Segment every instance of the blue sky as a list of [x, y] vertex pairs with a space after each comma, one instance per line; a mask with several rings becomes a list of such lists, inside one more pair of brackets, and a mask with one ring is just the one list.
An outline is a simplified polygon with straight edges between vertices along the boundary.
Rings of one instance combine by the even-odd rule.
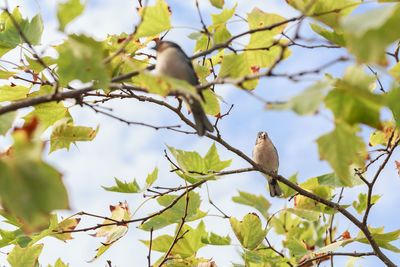
[[[93, 142], [81, 143], [67, 151], [57, 151], [44, 157], [64, 174], [64, 179], [71, 201], [71, 212], [60, 212], [65, 216], [81, 210], [107, 216], [109, 205], [115, 205], [120, 201], [127, 200], [132, 211], [144, 200], [141, 195], [127, 195], [103, 191], [100, 185], [111, 186], [115, 177], [129, 181], [136, 178], [140, 184], [144, 184], [144, 179], [155, 167], [159, 167], [159, 178], [156, 185], [177, 185], [177, 177], [169, 172], [169, 164], [163, 155], [166, 144], [184, 150], [195, 150], [204, 155], [213, 142], [204, 138], [134, 126], [127, 126], [115, 120], [96, 114], [86, 108], [74, 107], [70, 109], [76, 125], [95, 126], [100, 125], [100, 131]], [[289, 112], [265, 111], [262, 103], [231, 86], [224, 85], [216, 87], [216, 93], [222, 95], [228, 104], [221, 103], [221, 111], [227, 111], [231, 104], [235, 104], [230, 116], [218, 123], [225, 140], [250, 156], [257, 132], [267, 130], [280, 155], [280, 174], [288, 177], [297, 172], [300, 181], [332, 171], [327, 163], [319, 160], [318, 149], [314, 140], [333, 129], [332, 115], [327, 111], [314, 116], [301, 117]], [[74, 234], [75, 239], [65, 244], [50, 238], [44, 238], [45, 247], [40, 258], [41, 265], [53, 264], [59, 256], [71, 266], [103, 266], [109, 258], [115, 266], [146, 266], [147, 249], [138, 239], [149, 239], [148, 233], [140, 230], [131, 225], [128, 234], [111, 247], [102, 257], [93, 263], [85, 263], [95, 255], [95, 250], [102, 240], [91, 237], [84, 233]], [[101, 41], [107, 34], [117, 34], [131, 31], [137, 21], [136, 0], [91, 0], [83, 15], [66, 27], [68, 33], [85, 33]], [[226, 177], [208, 184], [211, 198], [225, 213], [240, 219], [252, 209], [231, 202], [231, 198], [240, 190], [269, 197], [265, 179], [259, 173], [245, 173]], [[400, 211], [400, 206], [392, 204], [400, 202], [400, 196], [397, 192], [400, 184], [392, 159], [376, 185], [376, 193], [383, 195], [372, 211], [370, 222], [372, 227], [385, 226], [386, 231], [398, 230], [399, 226], [396, 216]], [[179, 123], [173, 113], [150, 104], [129, 100], [119, 100], [107, 104], [120, 116], [131, 120], [160, 125]], [[326, 49], [310, 50], [292, 46], [293, 55], [280, 65], [277, 71], [290, 73], [315, 68], [340, 55], [346, 55], [345, 49], [331, 50]], [[43, 45], [58, 43], [65, 37], [56, 31], [58, 24], [55, 16], [56, 0], [13, 0], [10, 5], [19, 5], [23, 15], [31, 17], [40, 10], [45, 24]], [[297, 84], [284, 79], [271, 78], [262, 80], [254, 92], [268, 100], [285, 100], [303, 90], [319, 76], [314, 75]], [[238, 1], [237, 13], [245, 16], [254, 6], [266, 12], [279, 14], [287, 18], [298, 15], [281, 0], [257, 1]], [[177, 1], [166, 1], [172, 6], [172, 26], [194, 25], [201, 28], [193, 1]], [[230, 266], [230, 262], [241, 262], [237, 246], [221, 247], [210, 246], [200, 249], [198, 256], [214, 259], [218, 266]], [[207, 230], [222, 235], [231, 234], [234, 244], [239, 244], [230, 230], [229, 221], [209, 215], [204, 219]], [[186, 37], [194, 30], [179, 27], [168, 34], [167, 39], [177, 41], [188, 54], [192, 54], [195, 42]], [[217, 144], [221, 159], [233, 159], [231, 169], [247, 167], [246, 163]], [[220, 12], [204, 0], [199, 0], [205, 22], [211, 21], [209, 14]], [[346, 190], [342, 203], [351, 203], [359, 192], [366, 189], [361, 186]], [[353, 235], [358, 233], [350, 222], [338, 215], [339, 232], [349, 229]], [[204, 202], [201, 209], [212, 214], [219, 214], [207, 202], [207, 193], [203, 187], [200, 193]], [[294, 203], [273, 198], [271, 211], [276, 211]], [[335, 76], [341, 75], [348, 64], [338, 64], [325, 70]], [[371, 257], [358, 262], [364, 266], [379, 266], [380, 261]], [[366, 245], [350, 245], [345, 251], [370, 251]], [[158, 207], [153, 203], [148, 203], [139, 211], [138, 216]], [[79, 227], [91, 226], [99, 221], [84, 217]], [[238, 22], [228, 26], [233, 33], [245, 30]], [[10, 142], [9, 138], [0, 137], [0, 149]], [[168, 227], [155, 234], [171, 233], [174, 227]], [[384, 251], [395, 261], [400, 261], [400, 256]], [[0, 264], [6, 264], [5, 255], [0, 253]], [[366, 128], [363, 134], [366, 139], [372, 129]], [[162, 254], [154, 252], [151, 259], [156, 260]], [[344, 266], [344, 258], [337, 261], [336, 266]], [[305, 34], [310, 33], [306, 22], [303, 26]], [[272, 233], [270, 240], [277, 242], [276, 236]], [[227, 7], [233, 7], [234, 2], [227, 1]], [[393, 154], [393, 159], [399, 159], [399, 152]], [[9, 252], [9, 248], [2, 248], [0, 252]], [[43, 139], [48, 140], [48, 136], [44, 135]], [[399, 246], [400, 242], [393, 242]]]

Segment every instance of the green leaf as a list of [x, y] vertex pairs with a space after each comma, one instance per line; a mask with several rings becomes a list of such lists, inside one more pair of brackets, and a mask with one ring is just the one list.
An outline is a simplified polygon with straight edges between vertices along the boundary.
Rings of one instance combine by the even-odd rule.
[[3, 222], [17, 227], [17, 228], [21, 228], [21, 224], [18, 219], [15, 215], [11, 214], [5, 210], [4, 209], [0, 209], [0, 215], [6, 220], [3, 220]]
[[[386, 233], [383, 233], [383, 227], [379, 228], [370, 228], [370, 233], [371, 231], [372, 235], [379, 247], [384, 248], [397, 253], [400, 253], [400, 249], [389, 243], [390, 242], [398, 240], [400, 235], [400, 230], [398, 230]], [[362, 238], [357, 238], [356, 241], [367, 244], [369, 244], [369, 241], [364, 237]], [[363, 236], [363, 232], [360, 232], [359, 236]]]
[[158, 94], [164, 97], [167, 96], [170, 91], [175, 90], [177, 93], [188, 94], [201, 101], [201, 97], [197, 92], [193, 85], [189, 84], [187, 81], [173, 78], [168, 76], [162, 75], [155, 75], [148, 73], [141, 73], [141, 74], [132, 78], [134, 84], [144, 88], [150, 93]]
[[[245, 250], [242, 256], [243, 260], [245, 261], [245, 265], [241, 265], [235, 264], [232, 266], [239, 267], [245, 267], [243, 266], [251, 267], [282, 266], [286, 265], [291, 262], [294, 267], [295, 264], [294, 258], [290, 259], [286, 257], [282, 257], [271, 249], [261, 244], [259, 249], [251, 251]], [[280, 265], [283, 263], [285, 265]]]
[[216, 245], [230, 245], [231, 243], [231, 239], [228, 234], [226, 237], [220, 236], [212, 232], [207, 236], [202, 237], [201, 241], [205, 244]]
[[[221, 69], [218, 75], [219, 77], [223, 77], [227, 76], [231, 78], [237, 78], [248, 75], [254, 74], [253, 70], [258, 67], [252, 59], [247, 55], [250, 53], [243, 53], [237, 54], [233, 53], [229, 53], [224, 56], [222, 63]], [[247, 81], [242, 84], [242, 87], [251, 90], [256, 87], [258, 83], [258, 78], [253, 80]]]
[[383, 129], [381, 130], [376, 130], [370, 135], [369, 144], [371, 146], [375, 146], [380, 145], [387, 146], [390, 138], [391, 138], [390, 148], [391, 147], [395, 144], [395, 143], [399, 136], [399, 132], [396, 128], [394, 124], [393, 120], [389, 121], [383, 121], [382, 123]]
[[394, 6], [388, 6], [381, 8], [376, 8], [360, 14], [345, 18], [341, 22], [345, 35], [348, 50], [356, 56], [359, 61], [368, 62], [374, 62], [380, 64], [386, 64], [387, 60], [385, 56], [385, 50], [390, 44], [399, 39], [400, 35], [400, 30], [397, 26], [400, 22], [400, 5], [398, 4]]
[[90, 82], [95, 81], [95, 86], [98, 88], [107, 87], [109, 82], [109, 74], [104, 63], [105, 58], [102, 43], [84, 35], [77, 35], [73, 34], [62, 44], [57, 47], [57, 50], [59, 54], [59, 58], [57, 59], [59, 80], [62, 86], [66, 86], [73, 80], [77, 79], [83, 82]]
[[269, 219], [269, 215], [268, 210], [271, 205], [270, 203], [265, 197], [260, 195], [258, 196], [245, 192], [241, 191], [237, 191], [239, 192], [239, 196], [235, 196], [231, 198], [234, 202], [253, 207], [261, 213], [265, 219]]
[[150, 37], [158, 34], [171, 28], [170, 18], [171, 14], [170, 13], [168, 4], [162, 0], [158, 0], [154, 6], [148, 6], [144, 8], [140, 9], [139, 13], [142, 18], [142, 21], [138, 27], [135, 36], [137, 38], [148, 36]]
[[210, 0], [210, 2], [213, 6], [217, 8], [222, 9], [224, 4], [224, 0]]
[[400, 107], [399, 103], [400, 95], [400, 88], [396, 87], [392, 89], [389, 94], [386, 95], [386, 99], [388, 107], [390, 108], [393, 114], [395, 121], [396, 121], [397, 129], [400, 129]]
[[313, 18], [320, 21], [333, 28], [337, 27], [339, 23], [340, 18], [345, 17], [354, 9], [358, 6], [360, 2], [348, 0], [288, 0], [287, 2], [293, 7], [306, 14], [311, 16], [314, 15]]
[[316, 221], [320, 219], [321, 215], [322, 214], [318, 211], [311, 210], [307, 209], [295, 208], [286, 208], [285, 210], [288, 212], [292, 213], [304, 219], [311, 221]]
[[58, 259], [55, 263], [54, 266], [47, 265], [49, 266], [47, 267], [68, 267], [69, 265], [64, 263], [59, 257]]
[[[18, 45], [25, 43], [18, 30], [14, 25], [13, 21], [12, 21], [7, 13], [3, 12], [0, 17], [0, 22], [2, 25], [2, 29], [0, 33], [0, 56], [1, 56]], [[18, 7], [14, 9], [11, 15], [14, 19], [25, 36], [29, 41], [33, 45], [40, 45], [41, 36], [43, 31], [43, 22], [41, 18], [40, 13], [33, 17], [31, 21], [27, 19], [23, 19], [20, 12]]]
[[[123, 224], [119, 225], [110, 225], [102, 227], [92, 236], [99, 237], [107, 237], [106, 242], [102, 242], [102, 246], [97, 249], [97, 254], [88, 262], [92, 262], [95, 260], [111, 247], [111, 245], [117, 241], [121, 238], [127, 233], [129, 224]], [[120, 202], [119, 204], [114, 206], [110, 205], [111, 216], [109, 218], [119, 221], [132, 219], [127, 202], [125, 201], [124, 203]], [[102, 224], [112, 223], [116, 221], [110, 220], [105, 220]]]
[[199, 40], [201, 38], [202, 34], [201, 32], [193, 32], [189, 34], [188, 37], [190, 39], [195, 40]]
[[20, 234], [19, 236], [18, 234], [16, 241], [18, 245], [24, 248], [25, 247], [29, 246], [30, 242], [31, 244], [31, 239], [30, 237], [25, 235], [26, 234]]
[[213, 31], [213, 34], [214, 38], [212, 43], [213, 45], [224, 42], [230, 38], [231, 38], [231, 34], [230, 33], [227, 29], [225, 25], [221, 26], [217, 26]]
[[[23, 117], [26, 123], [30, 121], [35, 117], [39, 120], [41, 128], [43, 131], [61, 119], [65, 118], [72, 119], [67, 107], [66, 108], [62, 102], [50, 102], [46, 103], [39, 104], [34, 106], [34, 110]], [[46, 85], [45, 86], [41, 86], [40, 90], [36, 91], [29, 95], [29, 97], [35, 97], [43, 95], [52, 94], [54, 91], [54, 87]]]
[[[291, 196], [297, 193], [297, 191], [296, 191], [290, 187], [282, 183], [280, 183], [281, 189], [282, 187], [283, 195], [286, 198]], [[288, 180], [296, 184], [297, 184], [297, 173], [296, 173], [291, 176], [290, 176]]]
[[81, 219], [79, 218], [68, 218], [66, 219], [65, 219], [60, 222], [59, 223], [57, 219], [57, 225], [52, 230], [50, 234], [49, 232], [49, 236], [51, 236], [62, 241], [65, 241], [73, 239], [71, 233], [68, 233], [58, 234], [54, 232], [60, 232], [66, 230], [70, 230], [70, 231], [75, 229], [79, 223]]
[[[46, 68], [34, 58], [26, 57], [26, 59], [29, 64], [27, 67], [28, 68], [36, 73], [40, 73], [41, 72]], [[56, 59], [55, 59], [51, 57], [47, 56], [45, 57], [41, 57], [42, 61], [48, 66], [54, 65], [56, 63]]]
[[31, 235], [20, 235], [18, 238], [18, 244], [22, 247], [27, 247], [31, 246], [36, 243], [41, 239], [50, 235], [52, 232], [57, 226], [58, 221], [57, 216], [56, 214], [50, 214], [49, 223], [48, 227], [39, 232], [37, 232]]
[[[212, 262], [212, 258], [210, 259], [200, 257], [196, 257], [196, 254], [193, 255], [188, 257], [183, 257], [180, 255], [174, 255], [174, 257], [168, 257], [166, 262], [162, 265], [164, 266], [173, 267], [181, 267], [196, 266], [215, 267], [215, 264], [213, 260]], [[163, 257], [160, 257], [154, 264], [153, 262], [153, 266], [158, 266], [162, 263]]]
[[141, 192], [141, 189], [136, 180], [135, 178], [134, 181], [129, 183], [120, 181], [119, 179], [115, 178], [114, 179], [116, 183], [116, 186], [108, 187], [102, 186], [104, 190], [110, 191], [122, 193], [137, 193]]
[[62, 102], [57, 103], [55, 102], [50, 102], [41, 104], [35, 106], [34, 110], [22, 118], [27, 122], [31, 121], [35, 116], [40, 121], [41, 125], [40, 125], [43, 131], [45, 130], [59, 120], [64, 118], [68, 119], [72, 119], [69, 112], [67, 106], [66, 108]]
[[[270, 13], [266, 13], [261, 10], [255, 7], [251, 12], [247, 14], [247, 18], [249, 29], [255, 29], [264, 27], [278, 23], [286, 20], [285, 18], [276, 14]], [[275, 27], [270, 30], [266, 31], [256, 32], [250, 35], [250, 40], [248, 46], [245, 48], [257, 48], [264, 47], [268, 46], [274, 42], [274, 37], [284, 31], [286, 24], [282, 24], [282, 25]]]
[[[3, 79], [8, 80], [8, 79], [18, 73], [2, 70], [0, 70], [0, 79]], [[0, 52], [1, 50], [1, 45], [0, 47]]]
[[308, 253], [309, 253], [304, 243], [299, 240], [295, 239], [288, 239], [284, 241], [283, 240], [283, 245], [290, 250], [290, 254], [296, 256], [302, 256]]
[[145, 186], [141, 189], [136, 180], [135, 178], [134, 181], [129, 183], [120, 181], [116, 178], [114, 178], [117, 185], [112, 187], [108, 187], [102, 186], [105, 190], [110, 191], [122, 193], [140, 193], [145, 191], [149, 188], [150, 188], [157, 178], [158, 170], [156, 167], [153, 172], [147, 176]]
[[[167, 210], [161, 214], [152, 218], [145, 223], [139, 226], [139, 228], [146, 231], [150, 231], [150, 229], [157, 230], [174, 223], [180, 223], [185, 212], [186, 202], [186, 198], [182, 197], [175, 205]], [[191, 191], [189, 193], [189, 203], [187, 211], [186, 222], [191, 221], [197, 220], [207, 215], [207, 213], [200, 210], [201, 200], [199, 194]], [[176, 195], [163, 195], [165, 196], [158, 197], [157, 201], [161, 206], [166, 207], [172, 203], [178, 196]]]
[[68, 0], [64, 3], [58, 3], [57, 13], [57, 17], [59, 22], [59, 30], [64, 31], [66, 25], [82, 13], [85, 7], [85, 4], [81, 4], [79, 0]]
[[20, 246], [16, 245], [10, 253], [7, 258], [7, 260], [10, 264], [13, 267], [32, 266], [37, 266], [38, 262], [38, 259], [40, 255], [44, 245], [43, 244], [39, 244], [31, 247], [21, 248]]
[[[280, 45], [275, 45], [266, 50], [258, 50], [246, 51], [240, 54], [234, 53], [229, 53], [225, 55], [222, 62], [221, 69], [218, 75], [220, 77], [237, 78], [250, 75], [257, 74], [261, 68], [266, 68], [271, 66], [281, 55], [282, 49]], [[285, 29], [286, 25], [284, 24], [267, 31], [262, 31], [251, 34], [249, 44], [244, 48], [248, 49], [264, 47], [268, 46], [275, 42], [274, 37]], [[266, 13], [255, 7], [248, 15], [249, 28], [252, 29], [263, 27], [280, 22], [285, 20], [285, 18], [275, 14]], [[244, 82], [238, 87], [243, 89], [252, 90], [257, 86], [259, 79], [254, 79]], [[290, 50], [286, 49], [283, 56], [283, 59], [287, 58], [290, 54]], [[281, 40], [280, 43], [287, 43], [287, 40]]]
[[349, 242], [348, 240], [340, 240], [333, 243], [327, 245], [318, 249], [313, 252], [314, 255], [319, 254], [331, 252], [338, 250], [344, 243]]
[[343, 123], [341, 123], [336, 125], [335, 129], [331, 132], [318, 138], [317, 140], [320, 158], [327, 160], [341, 181], [348, 186], [352, 186], [350, 175], [350, 164], [357, 164], [362, 165], [364, 161], [364, 156], [366, 152], [366, 147], [361, 138], [356, 135], [357, 127], [352, 127]]
[[4, 247], [9, 245], [16, 244], [17, 240], [17, 237], [23, 234], [22, 230], [20, 229], [19, 229], [12, 231], [8, 231], [0, 229], [0, 234], [1, 238], [0, 243], [0, 247]]
[[[194, 229], [189, 226], [184, 224], [179, 234], [186, 233], [174, 246], [171, 252], [172, 255], [179, 255], [184, 258], [189, 257], [193, 255], [202, 247], [206, 245], [202, 242], [202, 238], [206, 237], [207, 235], [203, 221], [201, 221], [198, 225], [196, 229]], [[152, 250], [163, 252], [167, 252], [173, 241], [174, 237], [167, 235], [162, 235], [152, 240]], [[149, 246], [150, 241], [141, 240], [145, 245]], [[177, 230], [179, 226], [178, 224]]]
[[26, 98], [31, 88], [29, 88], [22, 86], [16, 86], [4, 85], [0, 87], [0, 102], [9, 101], [15, 101]]
[[352, 90], [347, 90], [347, 88], [336, 88], [330, 92], [327, 96], [325, 100], [326, 106], [331, 109], [334, 114], [336, 119], [342, 119], [348, 123], [352, 125], [358, 123], [363, 123], [372, 127], [377, 128], [381, 128], [380, 117], [380, 111], [381, 105], [370, 99], [362, 97], [361, 95], [356, 92]]
[[[149, 58], [144, 58], [138, 59], [135, 55], [138, 50], [144, 48], [150, 40], [147, 40], [143, 43], [138, 40], [131, 40], [125, 43], [126, 40], [133, 38], [128, 34], [124, 32], [117, 35], [108, 35], [107, 39], [102, 42], [105, 52], [106, 56], [112, 58], [110, 62], [108, 62], [107, 66], [112, 78], [130, 72], [141, 70], [147, 67], [149, 63]], [[126, 44], [124, 47], [123, 52], [116, 55], [123, 44]], [[110, 91], [109, 89], [105, 89], [106, 93]], [[131, 79], [126, 79], [127, 82]]]
[[380, 117], [380, 109], [384, 99], [382, 95], [375, 95], [370, 92], [373, 82], [373, 77], [366, 75], [362, 69], [358, 67], [349, 67], [345, 72], [343, 79], [338, 81], [336, 85], [337, 87], [329, 92], [325, 100], [326, 106], [331, 109], [334, 114], [336, 119], [341, 119], [352, 125], [360, 122], [375, 128], [381, 128]]
[[[301, 187], [307, 190], [309, 190], [313, 192], [313, 193], [322, 197], [328, 199], [332, 196], [331, 195], [333, 188], [323, 185], [319, 184], [319, 181], [317, 177], [313, 177], [315, 178], [311, 178], [300, 184]], [[315, 202], [316, 204], [319, 202]], [[306, 197], [305, 197], [306, 199], [308, 198]]]
[[[232, 18], [235, 12], [237, 5], [236, 3], [235, 6], [231, 9], [226, 8], [218, 14], [211, 14], [212, 21], [214, 26], [221, 24], [225, 24], [230, 18]], [[221, 0], [223, 5], [223, 1], [225, 0]], [[221, 7], [218, 8], [222, 8], [222, 5]]]
[[61, 174], [53, 167], [42, 161], [42, 153], [43, 147], [42, 142], [36, 141], [34, 142], [29, 139], [30, 131], [24, 128], [14, 132], [13, 136], [14, 142], [13, 149], [10, 154], [0, 160], [0, 195], [3, 207], [10, 213], [18, 217], [23, 229], [27, 232], [40, 230], [48, 227], [50, 214], [53, 210], [69, 208], [67, 193], [65, 188], [61, 180]]
[[[121, 34], [117, 34], [109, 35], [106, 37], [108, 38], [103, 41], [103, 45], [109, 52], [108, 56], [112, 55], [120, 49], [122, 44], [123, 43], [128, 39], [130, 38], [130, 34], [123, 32]], [[129, 55], [133, 55], [139, 50], [145, 47], [147, 42], [133, 41], [129, 41], [124, 48], [124, 53], [128, 54]]]
[[367, 75], [362, 67], [357, 65], [352, 65], [354, 66], [349, 66], [345, 71], [343, 75], [343, 79], [342, 80], [338, 80], [336, 86], [339, 87], [347, 87], [352, 88], [356, 90], [360, 93], [371, 92], [375, 89], [376, 85], [374, 76]]
[[[166, 81], [166, 77], [162, 76], [158, 76], [147, 73], [141, 73], [141, 74], [132, 78], [132, 80], [134, 84], [144, 88], [150, 92], [151, 93], [160, 95], [164, 97], [166, 97], [168, 94], [173, 88], [173, 86]], [[192, 86], [191, 85], [187, 83], [185, 84], [183, 80], [181, 80], [183, 85], [188, 87]]]
[[353, 257], [351, 256], [346, 263], [345, 267], [355, 267], [355, 262], [361, 259], [361, 257]]
[[152, 173], [148, 175], [146, 179], [146, 183], [143, 189], [144, 190], [146, 190], [151, 187], [156, 180], [157, 180], [158, 172], [158, 168], [155, 168]]
[[215, 93], [213, 92], [209, 89], [205, 90], [202, 91], [202, 92], [204, 99], [201, 103], [205, 113], [210, 115], [215, 116], [219, 114], [220, 112], [220, 107], [218, 99]]
[[396, 81], [400, 83], [400, 62], [398, 62], [395, 66], [391, 68], [389, 72], [390, 72]]
[[219, 156], [218, 153], [215, 143], [213, 143], [206, 154], [204, 158], [206, 169], [216, 171], [220, 171], [230, 166], [232, 160], [221, 161]]
[[328, 78], [318, 81], [306, 89], [298, 95], [293, 97], [285, 103], [281, 104], [271, 104], [266, 107], [268, 109], [286, 110], [290, 109], [300, 115], [306, 115], [315, 114], [318, 110], [324, 97], [323, 92], [329, 88], [333, 85], [333, 80]]
[[[367, 194], [363, 193], [360, 193], [358, 196], [358, 202], [356, 201], [353, 202], [352, 205], [359, 214], [362, 214], [363, 211], [366, 210], [367, 206]], [[381, 196], [379, 195], [372, 195], [371, 198], [371, 204], [375, 204]]]
[[[329, 186], [330, 187], [335, 188], [339, 188], [347, 186], [347, 185], [343, 183], [341, 179], [334, 173], [330, 173], [322, 175], [316, 177], [317, 180], [319, 185]], [[358, 176], [354, 175], [349, 177], [350, 187], [356, 186], [359, 185], [364, 184], [364, 183]]]
[[8, 112], [4, 114], [0, 115], [0, 135], [5, 135], [12, 126], [13, 123], [17, 115], [17, 111], [11, 111], [13, 112]]
[[279, 217], [273, 216], [270, 222], [272, 227], [276, 233], [280, 235], [284, 235], [286, 234], [288, 229], [291, 229], [298, 228], [301, 221], [301, 218], [297, 217], [298, 216], [293, 217], [291, 213], [289, 213], [281, 212], [280, 214], [279, 212]]
[[50, 139], [50, 149], [49, 153], [59, 149], [66, 148], [68, 151], [71, 143], [76, 145], [76, 141], [92, 141], [96, 137], [99, 127], [93, 129], [89, 127], [77, 126], [73, 126], [73, 122], [72, 122], [71, 118], [62, 118], [54, 124]]
[[314, 24], [310, 24], [311, 29], [315, 32], [323, 37], [329, 41], [336, 44], [340, 46], [345, 46], [346, 44], [345, 38], [343, 34], [344, 33], [339, 33], [335, 31], [330, 31], [327, 29], [318, 25], [317, 23], [312, 23]]
[[243, 247], [252, 250], [262, 243], [268, 231], [262, 229], [262, 224], [260, 218], [254, 213], [248, 213], [243, 219], [240, 223], [236, 218], [232, 217], [230, 219], [230, 223], [233, 231]]
[[209, 40], [208, 36], [202, 33], [200, 37], [198, 37], [194, 50], [194, 52], [200, 51], [204, 51], [211, 47], [212, 45], [213, 44]]
[[168, 147], [168, 148], [176, 160], [181, 171], [175, 172], [183, 178], [185, 178], [188, 182], [193, 183], [197, 182], [200, 179], [215, 179], [215, 176], [213, 172], [218, 172], [226, 168], [231, 165], [231, 160], [221, 161], [216, 148], [215, 143], [213, 144], [203, 159], [197, 152], [179, 150], [172, 147]]

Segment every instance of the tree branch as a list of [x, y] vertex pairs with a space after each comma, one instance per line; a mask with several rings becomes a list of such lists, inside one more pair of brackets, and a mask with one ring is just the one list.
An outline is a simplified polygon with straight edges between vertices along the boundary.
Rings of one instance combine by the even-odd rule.
[[368, 189], [367, 202], [367, 206], [366, 210], [364, 214], [363, 221], [364, 226], [367, 227], [367, 221], [369, 213], [373, 204], [371, 203], [373, 187], [377, 180], [381, 172], [384, 168], [388, 162], [392, 154], [395, 149], [399, 144], [400, 140], [400, 138], [399, 138], [390, 150], [382, 164], [379, 167], [373, 179], [370, 183]]
[[[72, 233], [79, 232], [84, 232], [88, 231], [95, 230], [102, 227], [114, 225], [124, 225], [135, 222], [141, 222], [143, 223], [148, 220], [152, 218], [161, 214], [175, 205], [186, 193], [186, 191], [180, 195], [172, 201], [169, 205], [155, 213], [152, 214], [145, 217], [135, 219], [127, 220], [122, 220], [118, 222], [107, 223], [101, 224], [97, 224], [96, 226], [78, 229], [72, 230], [65, 230], [59, 231], [53, 230], [53, 233], [56, 234]], [[189, 186], [187, 192], [189, 192], [198, 187], [204, 183], [209, 181], [205, 179]]]
[[364, 257], [362, 256], [372, 256], [376, 255], [375, 252], [371, 252], [359, 253], [355, 252], [351, 253], [333, 252], [330, 252], [323, 254], [307, 260], [295, 266], [296, 267], [310, 266], [308, 264], [318, 260], [326, 257], [341, 256]]

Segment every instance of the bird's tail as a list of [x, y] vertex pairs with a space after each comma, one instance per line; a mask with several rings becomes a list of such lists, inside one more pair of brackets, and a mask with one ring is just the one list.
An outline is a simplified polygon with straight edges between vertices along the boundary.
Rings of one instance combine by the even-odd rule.
[[189, 105], [194, 118], [196, 130], [199, 136], [203, 136], [204, 135], [206, 131], [213, 132], [213, 130], [214, 130], [212, 125], [208, 119], [202, 107], [200, 102], [196, 99], [193, 98], [192, 101], [189, 101]]
[[271, 197], [280, 196], [284, 193], [283, 192], [276, 179], [269, 177], [268, 176], [268, 181], [270, 193]]

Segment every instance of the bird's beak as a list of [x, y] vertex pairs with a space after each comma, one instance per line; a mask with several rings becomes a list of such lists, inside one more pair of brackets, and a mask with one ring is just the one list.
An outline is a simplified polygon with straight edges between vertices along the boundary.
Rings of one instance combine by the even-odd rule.
[[160, 39], [159, 41], [158, 38], [153, 41], [155, 42], [154, 46], [150, 47], [152, 49], [157, 51], [159, 48], [161, 41], [160, 43]]

